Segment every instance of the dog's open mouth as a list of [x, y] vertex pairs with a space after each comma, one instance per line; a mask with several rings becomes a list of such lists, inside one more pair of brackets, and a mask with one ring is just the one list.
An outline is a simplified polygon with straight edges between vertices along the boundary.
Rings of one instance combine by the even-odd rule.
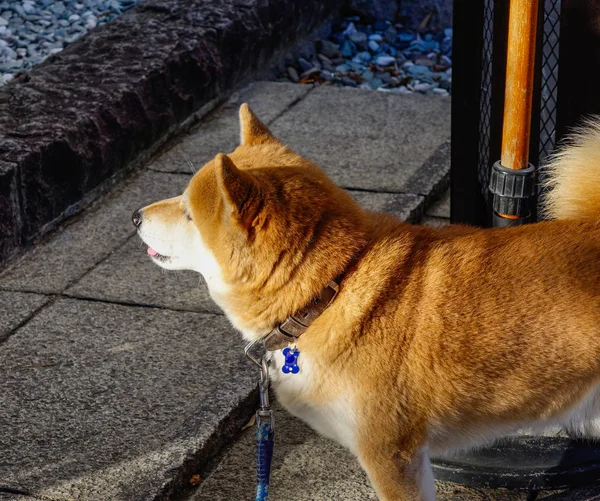
[[152, 248], [148, 246], [147, 252], [150, 257], [158, 261], [166, 261], [170, 259], [169, 257], [161, 254], [156, 251]]

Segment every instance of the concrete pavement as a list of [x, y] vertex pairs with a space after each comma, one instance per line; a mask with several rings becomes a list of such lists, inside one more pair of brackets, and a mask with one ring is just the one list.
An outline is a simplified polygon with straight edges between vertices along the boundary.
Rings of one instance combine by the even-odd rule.
[[[35, 247], [0, 276], [0, 501], [34, 499], [104, 501], [182, 499], [195, 493], [189, 482], [197, 473], [203, 479], [217, 452], [235, 436], [250, 417], [256, 402], [254, 370], [242, 356], [243, 343], [211, 301], [198, 274], [162, 271], [148, 260], [129, 219], [133, 210], [150, 202], [180, 193], [194, 170], [217, 153], [234, 149], [238, 138], [237, 107], [247, 101], [281, 139], [318, 163], [367, 208], [394, 212], [404, 220], [417, 221], [431, 201], [443, 193], [448, 183], [449, 98], [434, 96], [403, 96], [367, 91], [275, 83], [257, 83], [239, 93], [144, 168]], [[358, 476], [338, 485], [367, 495], [369, 487]]]

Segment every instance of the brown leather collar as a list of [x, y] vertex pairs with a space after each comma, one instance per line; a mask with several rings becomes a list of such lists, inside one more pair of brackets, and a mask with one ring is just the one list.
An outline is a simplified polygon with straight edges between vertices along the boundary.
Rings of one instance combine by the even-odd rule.
[[278, 350], [295, 343], [300, 336], [304, 333], [316, 318], [321, 315], [332, 302], [336, 296], [339, 290], [339, 284], [334, 280], [329, 283], [321, 292], [319, 296], [314, 298], [311, 302], [301, 309], [295, 314], [290, 316], [283, 322], [274, 328], [264, 339], [264, 345], [267, 351], [273, 351]]

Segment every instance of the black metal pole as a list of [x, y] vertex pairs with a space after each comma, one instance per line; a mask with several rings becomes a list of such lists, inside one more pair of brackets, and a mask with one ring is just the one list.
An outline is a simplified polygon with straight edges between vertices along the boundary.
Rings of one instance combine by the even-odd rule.
[[452, 144], [451, 157], [451, 219], [453, 223], [463, 223], [475, 225], [484, 225], [487, 217], [486, 202], [484, 195], [479, 187], [478, 176], [478, 152], [480, 113], [481, 75], [483, 39], [484, 1], [454, 0], [453, 13], [453, 81], [451, 127]]

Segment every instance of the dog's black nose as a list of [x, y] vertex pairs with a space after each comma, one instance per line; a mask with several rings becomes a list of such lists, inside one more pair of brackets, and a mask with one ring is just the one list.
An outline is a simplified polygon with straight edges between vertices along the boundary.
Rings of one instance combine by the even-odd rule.
[[139, 228], [142, 222], [142, 216], [140, 210], [136, 210], [133, 214], [132, 217], [132, 221], [136, 228]]

